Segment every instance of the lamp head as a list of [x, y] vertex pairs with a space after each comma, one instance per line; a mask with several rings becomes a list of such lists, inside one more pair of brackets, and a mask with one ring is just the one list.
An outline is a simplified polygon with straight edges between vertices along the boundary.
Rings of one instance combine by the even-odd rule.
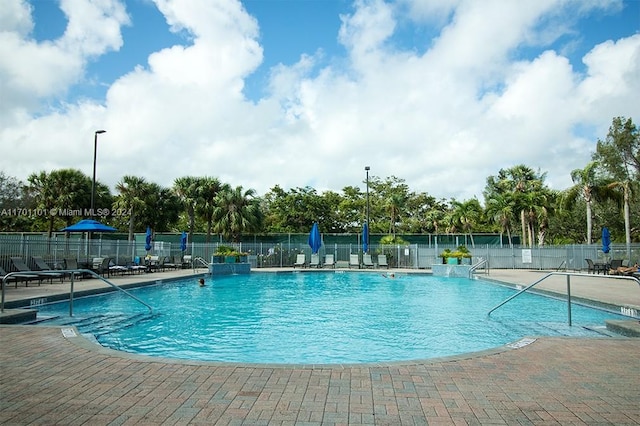
[[101, 134], [106, 132], [106, 130], [97, 130], [96, 129], [95, 134]]
[[369, 166], [365, 166], [365, 171], [369, 171], [370, 169], [370, 167]]

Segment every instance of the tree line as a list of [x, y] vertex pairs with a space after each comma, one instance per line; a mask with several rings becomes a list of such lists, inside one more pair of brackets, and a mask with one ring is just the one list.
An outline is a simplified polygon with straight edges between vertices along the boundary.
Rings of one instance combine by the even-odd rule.
[[[135, 232], [144, 232], [149, 225], [155, 232], [174, 232], [205, 233], [208, 242], [213, 235], [221, 235], [227, 241], [239, 241], [243, 235], [277, 233], [307, 233], [316, 220], [324, 233], [359, 233], [366, 218], [367, 196], [365, 189], [358, 186], [346, 186], [340, 192], [328, 191], [320, 193], [310, 187], [283, 189], [277, 184], [261, 197], [254, 190], [232, 185], [213, 177], [186, 176], [175, 179], [171, 187], [166, 188], [138, 176], [124, 176], [116, 185], [114, 194], [103, 183], [95, 182], [95, 211], [89, 212], [92, 179], [74, 168], [32, 173], [25, 183], [0, 171], [0, 232], [46, 232], [50, 235], [84, 217], [91, 216], [124, 232], [132, 239]], [[638, 186], [640, 179], [640, 138], [638, 130], [630, 118], [615, 117], [605, 139], [598, 140], [590, 162], [582, 168], [571, 171], [572, 187], [560, 191], [547, 187], [545, 173], [522, 164], [503, 169], [487, 178], [482, 201], [475, 197], [467, 200], [437, 199], [424, 192], [413, 192], [402, 178], [370, 176], [369, 181], [370, 233], [387, 235], [386, 242], [394, 242], [398, 235], [462, 233], [468, 234], [472, 243], [474, 233], [501, 233], [511, 241], [514, 235], [520, 235], [522, 244], [531, 247], [549, 244], [594, 243], [602, 227], [609, 226], [614, 242], [640, 242]]]

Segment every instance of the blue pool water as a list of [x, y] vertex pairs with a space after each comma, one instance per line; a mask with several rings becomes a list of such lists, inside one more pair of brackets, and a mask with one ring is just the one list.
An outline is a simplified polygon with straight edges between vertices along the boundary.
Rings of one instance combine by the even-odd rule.
[[[490, 309], [514, 293], [512, 289], [477, 280], [435, 277], [427, 275], [404, 275], [391, 279], [375, 273], [264, 273], [208, 278], [206, 287], [199, 287], [195, 278], [131, 290], [138, 297], [154, 307], [154, 315], [146, 315], [148, 309], [120, 292], [78, 299], [74, 303], [74, 318], [80, 331], [93, 333], [102, 345], [115, 349], [149, 355], [199, 360], [262, 363], [353, 363], [410, 360], [452, 355], [492, 348], [516, 341], [525, 336], [557, 335], [578, 336], [596, 335], [584, 326], [603, 327], [605, 319], [622, 318], [617, 315], [576, 305], [572, 309], [573, 327], [567, 326], [567, 302], [525, 293], [488, 316]], [[42, 306], [40, 312], [44, 315], [68, 315], [68, 302]], [[98, 316], [97, 322], [87, 319]]]

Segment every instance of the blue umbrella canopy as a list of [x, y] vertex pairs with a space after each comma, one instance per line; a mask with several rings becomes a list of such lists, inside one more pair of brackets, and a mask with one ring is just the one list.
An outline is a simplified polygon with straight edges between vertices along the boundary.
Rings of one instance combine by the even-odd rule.
[[602, 232], [602, 249], [603, 253], [609, 253], [610, 251], [611, 240], [610, 237], [610, 233], [607, 227], [603, 227]]
[[152, 239], [152, 232], [150, 227], [147, 227], [146, 233], [145, 244], [145, 249], [146, 251], [150, 251], [152, 247], [152, 243], [151, 245]]
[[101, 223], [95, 220], [89, 219], [85, 219], [80, 221], [75, 224], [62, 229], [62, 231], [67, 232], [114, 232], [117, 230], [110, 226]]
[[186, 250], [187, 246], [187, 235], [185, 231], [183, 231], [181, 236], [180, 243], [180, 250], [184, 252]]
[[365, 222], [363, 226], [362, 236], [363, 240], [363, 250], [366, 254], [368, 251], [368, 245], [369, 235], [368, 224]]
[[317, 253], [322, 244], [321, 238], [317, 222], [314, 222], [310, 233], [309, 236], [308, 242], [312, 250], [313, 254]]

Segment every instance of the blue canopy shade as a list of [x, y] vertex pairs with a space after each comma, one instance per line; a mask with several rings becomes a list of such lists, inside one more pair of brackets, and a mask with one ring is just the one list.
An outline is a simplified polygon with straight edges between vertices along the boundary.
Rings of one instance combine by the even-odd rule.
[[317, 253], [322, 244], [321, 238], [317, 222], [314, 222], [310, 233], [309, 236], [308, 242], [312, 250], [313, 254]]
[[186, 250], [187, 246], [187, 235], [185, 231], [183, 231], [181, 236], [180, 243], [180, 250], [184, 252]]
[[368, 225], [366, 221], [363, 226], [362, 236], [363, 242], [363, 252], [367, 253], [368, 251], [368, 246], [369, 234]]
[[62, 229], [62, 231], [67, 232], [114, 232], [117, 230], [110, 226], [101, 223], [95, 220], [89, 219], [85, 219], [80, 221], [75, 224]]
[[152, 232], [150, 228], [151, 227], [147, 227], [146, 233], [145, 244], [145, 249], [146, 251], [150, 251], [152, 247], [152, 243], [151, 245], [152, 239]]
[[609, 253], [610, 251], [611, 240], [610, 237], [610, 233], [607, 227], [603, 227], [602, 232], [602, 249], [603, 253]]

